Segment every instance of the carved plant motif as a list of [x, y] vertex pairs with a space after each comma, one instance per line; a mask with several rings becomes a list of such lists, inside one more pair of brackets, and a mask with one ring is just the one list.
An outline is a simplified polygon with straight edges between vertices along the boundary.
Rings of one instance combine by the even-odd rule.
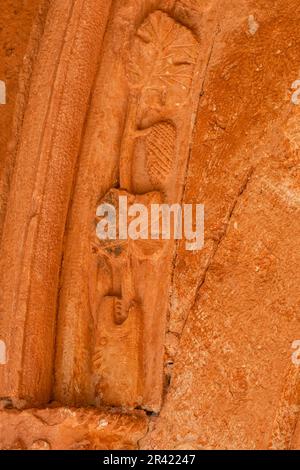
[[[128, 208], [134, 204], [142, 204], [151, 214], [151, 206], [176, 202], [175, 191], [171, 191], [173, 175], [175, 181], [179, 181], [182, 170], [178, 162], [180, 136], [181, 130], [177, 120], [178, 111], [190, 112], [190, 98], [199, 50], [199, 44], [191, 31], [162, 11], [157, 10], [148, 17], [136, 32], [127, 62], [127, 70], [129, 90], [126, 120], [120, 147], [119, 176], [119, 188], [112, 188], [101, 201], [113, 206], [119, 215], [119, 196], [127, 196]], [[94, 251], [101, 258], [105, 259], [111, 270], [110, 287], [103, 299], [97, 316], [94, 343], [93, 368], [96, 400], [109, 404], [139, 406], [144, 402], [144, 394], [156, 366], [156, 361], [144, 349], [146, 336], [154, 331], [144, 331], [150, 320], [154, 322], [158, 301], [165, 308], [165, 297], [153, 300], [145, 295], [148, 278], [145, 274], [146, 266], [150, 276], [164, 261], [168, 263], [172, 255], [172, 247], [162, 236], [161, 216], [159, 212], [156, 239], [146, 236], [136, 239], [119, 237], [120, 229], [118, 219], [115, 224], [116, 240], [95, 240]], [[154, 405], [149, 405], [151, 409], [158, 408], [161, 398], [156, 397]], [[161, 278], [154, 280], [152, 275], [152, 280], [160, 290]], [[149, 230], [149, 220], [141, 230]], [[138, 274], [139, 268], [144, 274], [140, 281]], [[118, 363], [118, 367], [113, 369], [109, 366], [113, 363]], [[185, 122], [191, 122], [190, 115]], [[132, 222], [128, 216], [128, 225]]]
[[152, 184], [157, 187], [163, 187], [172, 169], [175, 150], [176, 130], [174, 125], [168, 122], [160, 122], [152, 126], [146, 140], [147, 156], [147, 170]]
[[182, 90], [184, 95], [188, 94], [192, 83], [194, 67], [196, 63], [198, 52], [198, 42], [190, 31], [176, 22], [166, 14], [160, 11], [151, 14], [137, 32], [132, 47], [128, 70], [128, 77], [130, 84], [144, 92], [156, 90], [160, 95], [162, 101], [166, 100], [167, 88], [169, 93], [174, 86], [178, 97], [178, 87]]

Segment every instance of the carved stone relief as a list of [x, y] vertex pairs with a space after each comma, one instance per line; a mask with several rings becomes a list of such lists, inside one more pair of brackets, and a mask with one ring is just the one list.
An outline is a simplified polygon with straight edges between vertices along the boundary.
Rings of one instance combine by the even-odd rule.
[[[183, 118], [191, 123], [191, 92], [199, 49], [198, 43], [192, 32], [162, 11], [154, 11], [138, 29], [134, 38], [127, 67], [129, 89], [128, 106], [125, 127], [120, 146], [119, 181], [120, 189], [111, 189], [101, 202], [109, 203], [116, 207], [118, 213], [118, 196], [128, 196], [129, 206], [138, 203], [150, 208], [151, 203], [174, 203], [180, 201], [188, 154], [183, 143], [188, 137], [180, 123]], [[95, 249], [98, 259], [107, 263], [104, 269], [111, 271], [110, 288], [95, 313], [96, 324], [94, 341], [95, 347], [93, 366], [96, 399], [110, 405], [144, 406], [158, 410], [159, 398], [154, 406], [144, 401], [144, 390], [148, 376], [154, 374], [144, 346], [149, 332], [149, 319], [153, 323], [150, 328], [154, 329], [157, 315], [167, 317], [168, 283], [162, 280], [160, 274], [154, 278], [150, 274], [154, 266], [171, 263], [173, 254], [172, 242], [159, 240], [121, 241], [117, 239], [113, 246], [107, 241], [96, 243]], [[161, 283], [165, 286], [161, 297], [149, 303], [142, 292], [146, 289], [155, 293]], [[164, 343], [164, 330], [159, 330], [160, 342]], [[112, 357], [116, 357], [116, 368], [112, 370], [111, 365]], [[147, 274], [140, 282], [139, 275], [142, 269]], [[99, 284], [104, 275], [101, 268], [98, 272]], [[160, 368], [162, 374], [162, 357]]]
[[[113, 406], [140, 407], [159, 412], [164, 386], [164, 346], [172, 267], [175, 245], [174, 240], [127, 240], [99, 241], [96, 235], [96, 226], [99, 220], [94, 217], [98, 206], [103, 203], [112, 204], [118, 212], [119, 196], [127, 197], [129, 210], [132, 205], [138, 203], [150, 208], [151, 204], [172, 204], [181, 202], [187, 169], [191, 138], [199, 94], [199, 39], [189, 26], [177, 20], [173, 10], [164, 10], [154, 9], [140, 18], [134, 29], [129, 29], [128, 22], [119, 24], [119, 30], [127, 28], [128, 39], [116, 66], [111, 65], [118, 43], [108, 54], [107, 65], [111, 72], [115, 71], [114, 80], [121, 100], [115, 105], [123, 112], [119, 119], [115, 111], [108, 107], [111, 117], [109, 121], [103, 118], [105, 110], [103, 90], [99, 101], [96, 88], [94, 108], [103, 100], [99, 120], [106, 127], [101, 131], [103, 146], [107, 147], [105, 133], [110, 135], [110, 142], [115, 142], [112, 153], [114, 160], [107, 158], [107, 170], [114, 168], [109, 182], [94, 181], [94, 195], [88, 200], [85, 195], [91, 178], [83, 167], [78, 174], [78, 188], [75, 194], [74, 207], [65, 264], [71, 263], [68, 247], [76, 244], [75, 226], [80, 224], [74, 211], [80, 200], [85, 206], [86, 217], [85, 240], [82, 232], [82, 260], [91, 254], [86, 262], [88, 278], [79, 303], [70, 298], [67, 278], [72, 276], [70, 268], [62, 278], [62, 289], [58, 328], [58, 345], [56, 375], [56, 398], [62, 401], [75, 404], [93, 403]], [[76, 335], [81, 335], [79, 343], [82, 355], [75, 351], [68, 364], [64, 359], [68, 344], [75, 344]], [[77, 310], [80, 317], [78, 328], [72, 324], [71, 317]], [[91, 148], [87, 143], [81, 159], [90, 158]], [[101, 88], [108, 86], [107, 76], [102, 75]], [[85, 297], [89, 310], [81, 308]], [[86, 172], [86, 181], [83, 185], [85, 176], [79, 176]], [[74, 224], [74, 238], [72, 234], [72, 224]], [[90, 169], [96, 163], [90, 162]], [[116, 17], [122, 18], [120, 11]]]
[[[8, 170], [13, 176], [3, 198], [7, 208], [0, 248], [0, 449], [63, 449], [296, 449], [300, 447], [299, 395], [299, 351], [293, 347], [299, 343], [299, 155], [299, 105], [290, 94], [299, 78], [300, 60], [295, 47], [299, 38], [299, 27], [295, 13], [295, 0], [279, 0], [271, 7], [263, 2], [227, 2], [216, 0], [40, 0], [43, 5], [25, 61], [27, 65], [15, 120], [14, 142]], [[101, 218], [99, 204], [109, 204], [120, 214], [120, 200], [125, 197], [130, 212], [134, 205], [205, 203], [205, 245], [202, 251], [187, 251], [184, 241], [122, 238], [100, 241], [96, 235]], [[8, 105], [15, 101], [8, 85]], [[11, 53], [8, 41], [1, 50]], [[126, 228], [135, 220], [129, 213]], [[14, 17], [14, 2], [7, 1]], [[116, 221], [115, 230], [120, 236], [120, 224]]]
[[[0, 248], [0, 337], [4, 350], [0, 366], [0, 398], [19, 406], [29, 404], [33, 406], [47, 404], [52, 398], [56, 332], [57, 304], [64, 235], [74, 176], [84, 122], [89, 104], [89, 97], [97, 71], [102, 42], [110, 7], [110, 1], [102, 2], [98, 0], [70, 1], [52, 0], [43, 4], [40, 15], [47, 15], [48, 20], [39, 19], [33, 34], [31, 47], [25, 60], [29, 69], [25, 110], [17, 109], [16, 118], [20, 129], [16, 146], [16, 154]], [[21, 92], [20, 100], [25, 99]]]

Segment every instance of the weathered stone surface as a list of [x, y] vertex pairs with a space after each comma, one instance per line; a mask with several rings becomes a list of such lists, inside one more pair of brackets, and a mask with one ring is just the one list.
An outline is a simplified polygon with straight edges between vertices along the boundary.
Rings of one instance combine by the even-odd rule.
[[[222, 18], [205, 80], [204, 97], [200, 102], [197, 127], [184, 200], [204, 201], [206, 208], [206, 248], [194, 256], [180, 249], [177, 256], [170, 334], [181, 339], [175, 355], [171, 385], [160, 416], [142, 446], [174, 448], [183, 443], [198, 448], [290, 448], [299, 409], [299, 389], [298, 368], [291, 362], [292, 342], [299, 337], [299, 275], [298, 271], [300, 234], [299, 215], [299, 146], [297, 126], [300, 108], [291, 103], [290, 87], [300, 69], [300, 61], [292, 45], [299, 42], [299, 32], [294, 20], [295, 2], [278, 2], [270, 11], [266, 2], [258, 2], [255, 9], [246, 1], [233, 6], [231, 2], [222, 3]], [[255, 34], [249, 32], [249, 13], [256, 18], [259, 28]], [[288, 36], [290, 46], [288, 59], [285, 52]]]
[[[39, 29], [41, 35], [23, 127], [15, 165], [1, 251], [0, 391], [4, 406], [43, 403], [44, 409], [1, 411], [0, 445], [4, 448], [52, 449], [56, 448], [235, 449], [300, 449], [299, 390], [299, 367], [292, 362], [293, 342], [300, 339], [299, 269], [300, 257], [300, 103], [294, 98], [292, 84], [300, 78], [299, 0], [257, 0], [221, 0], [120, 0], [110, 3], [93, 0], [66, 3], [51, 0], [44, 33]], [[166, 201], [205, 204], [205, 247], [202, 251], [187, 252], [184, 242], [167, 246], [161, 259], [152, 245], [130, 243], [108, 247], [95, 242], [95, 213], [100, 201], [114, 201], [118, 195], [128, 194], [130, 203]], [[156, 43], [161, 47], [178, 47], [184, 52], [163, 56], [161, 73], [149, 73], [149, 62], [157, 69]], [[81, 408], [47, 408], [47, 402], [54, 397], [60, 403]], [[149, 418], [133, 409], [140, 406], [159, 414]], [[178, 82], [177, 67], [186, 67], [182, 82]], [[51, 95], [45, 119], [45, 97]], [[107, 410], [83, 407], [109, 405]], [[29, 226], [26, 245], [22, 237]], [[6, 365], [3, 344], [9, 353]], [[57, 62], [60, 45], [63, 52]]]
[[[120, 256], [108, 255], [98, 246], [95, 254], [92, 250], [91, 239], [95, 232], [95, 215], [97, 207], [110, 193], [111, 188], [121, 196], [125, 189], [133, 202], [146, 203], [148, 207], [152, 196], [156, 192], [156, 202], [172, 204], [181, 202], [182, 198], [197, 107], [211, 45], [216, 19], [214, 9], [209, 9], [204, 13], [196, 3], [192, 9], [189, 2], [155, 0], [148, 2], [130, 0], [126, 2], [115, 2], [104, 40], [102, 60], [95, 86], [84, 135], [69, 220], [61, 282], [60, 302], [58, 316], [55, 399], [69, 404], [100, 403], [127, 407], [140, 406], [156, 413], [160, 410], [164, 385], [164, 345], [174, 250], [174, 243], [165, 243], [165, 247], [147, 254], [147, 242], [141, 251], [131, 243], [128, 248], [121, 242], [114, 247], [121, 251]], [[111, 324], [101, 346], [98, 340], [97, 325], [108, 324], [113, 301], [123, 309], [129, 321], [123, 325], [126, 347], [113, 339], [122, 335], [122, 325]], [[132, 318], [139, 311], [135, 321], [128, 318], [128, 308], [132, 302], [136, 307], [132, 312]], [[209, 23], [204, 37], [199, 33], [206, 19]], [[108, 359], [119, 355], [122, 359], [114, 370], [115, 360]], [[136, 338], [136, 331], [141, 327], [140, 339]]]
[[1, 291], [0, 306], [0, 338], [6, 343], [8, 362], [0, 367], [0, 395], [11, 398], [17, 406], [20, 400], [30, 404], [45, 404], [49, 401], [51, 394], [55, 336], [57, 298], [64, 232], [80, 140], [91, 89], [95, 76], [110, 3], [100, 4], [95, 0], [70, 2], [51, 1], [42, 38], [30, 82], [30, 91], [24, 117], [7, 207], [0, 252], [1, 263], [0, 268]]
[[21, 411], [8, 410], [0, 411], [0, 450], [7, 450], [83, 450], [127, 450], [136, 449], [139, 441], [147, 431], [147, 420], [142, 412], [137, 412], [126, 415], [114, 411], [110, 412], [106, 411], [91, 409], [53, 407], [42, 409], [33, 409]]
[[[6, 93], [6, 104], [0, 106], [0, 239], [1, 237], [10, 183], [14, 165], [17, 141], [16, 137], [20, 130], [27, 98], [33, 61], [38, 47], [41, 31], [43, 27], [48, 0], [33, 0], [25, 3], [18, 0], [6, 0], [1, 3], [0, 18], [0, 80], [5, 83]], [[27, 49], [28, 41], [32, 42]]]
[[292, 441], [291, 449], [294, 450], [299, 450], [300, 448], [300, 420], [298, 420], [297, 426], [296, 426], [294, 434]]
[[[299, 262], [299, 249], [300, 235], [298, 197], [298, 186], [291, 174], [293, 170], [285, 172], [277, 164], [274, 168], [257, 168], [237, 204], [224, 237], [209, 267], [192, 315], [188, 320], [182, 336], [171, 386], [162, 412], [154, 426], [154, 430], [146, 440], [150, 446], [173, 448], [183, 441], [200, 447], [215, 448], [265, 448], [270, 445], [275, 448], [289, 448], [299, 409], [299, 389], [298, 368], [291, 363], [291, 346], [299, 332], [299, 300], [296, 294], [299, 281], [296, 267]], [[289, 236], [293, 226], [293, 239]]]

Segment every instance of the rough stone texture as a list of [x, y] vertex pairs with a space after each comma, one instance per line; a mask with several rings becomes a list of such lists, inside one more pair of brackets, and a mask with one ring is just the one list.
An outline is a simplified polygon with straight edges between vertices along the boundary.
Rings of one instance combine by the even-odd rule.
[[101, 6], [97, 0], [70, 2], [51, 1], [39, 50], [30, 82], [30, 91], [22, 128], [22, 133], [11, 185], [1, 245], [1, 260], [0, 273], [2, 294], [0, 301], [0, 336], [7, 346], [8, 364], [0, 368], [0, 382], [1, 396], [35, 405], [47, 403], [51, 398], [52, 368], [54, 352], [57, 297], [64, 232], [80, 140], [91, 89], [96, 72], [109, 6], [107, 2]]
[[11, 410], [0, 411], [0, 450], [7, 450], [129, 450], [136, 449], [139, 441], [145, 434], [147, 430], [147, 421], [142, 413], [136, 412], [130, 415], [120, 414], [115, 411], [111, 412], [93, 409], [55, 408], [31, 409], [19, 412]]
[[[205, 81], [204, 96], [200, 103], [197, 126], [186, 189], [186, 200], [204, 201], [206, 206], [206, 249], [195, 256], [180, 250], [177, 259], [177, 288], [175, 279], [175, 306], [171, 311], [170, 331], [180, 337], [179, 349], [175, 358], [173, 376], [161, 415], [153, 424], [153, 430], [141, 445], [152, 448], [186, 446], [193, 448], [290, 448], [299, 409], [299, 392], [298, 369], [291, 362], [292, 342], [299, 337], [299, 277], [297, 267], [299, 260], [299, 147], [298, 132], [299, 108], [291, 103], [290, 87], [299, 73], [300, 63], [296, 50], [300, 39], [295, 14], [299, 9], [295, 2], [276, 2], [271, 10], [266, 2], [242, 2], [233, 6], [232, 2], [222, 2], [222, 15]], [[254, 35], [249, 32], [248, 15], [253, 14], [260, 27]], [[197, 289], [193, 290], [192, 279], [196, 279]]]
[[[45, 67], [37, 67], [31, 83], [45, 94], [53, 93], [42, 141], [45, 150], [39, 152], [39, 131], [31, 125], [44, 112], [43, 98], [34, 93], [26, 108], [21, 150], [17, 157], [1, 254], [2, 267], [0, 340], [10, 335], [16, 348], [16, 362], [4, 374], [0, 387], [3, 404], [25, 405], [22, 400], [45, 403], [53, 397], [65, 405], [122, 405], [127, 414], [92, 409], [70, 408], [2, 411], [0, 441], [2, 448], [81, 448], [210, 449], [300, 449], [299, 390], [299, 368], [292, 363], [292, 343], [300, 337], [299, 319], [300, 169], [299, 106], [292, 103], [292, 85], [300, 76], [299, 0], [239, 0], [130, 0], [113, 2], [110, 12], [105, 9], [107, 21], [95, 15], [101, 2], [88, 1], [95, 9], [76, 35], [76, 25], [81, 24], [81, 0], [72, 1], [76, 19], [60, 12], [68, 5], [52, 0], [37, 60]], [[181, 183], [183, 202], [206, 204], [205, 247], [201, 252], [186, 252], [183, 242], [178, 244], [173, 260], [167, 256], [162, 265], [155, 261], [135, 264], [133, 282], [139, 301], [129, 295], [129, 308], [117, 309], [125, 328], [119, 328], [114, 309], [121, 292], [121, 282], [96, 255], [92, 240], [97, 203], [119, 191], [128, 191], [131, 198], [141, 198], [167, 175], [172, 154], [177, 150], [188, 166], [183, 179], [174, 168], [170, 186], [157, 189], [174, 194]], [[197, 114], [189, 115], [182, 103], [172, 117], [177, 132], [160, 117], [170, 118], [165, 105], [176, 102], [178, 90], [168, 86], [160, 95], [145, 98], [138, 115], [125, 66], [132, 61], [130, 44], [136, 35], [151, 43], [144, 21], [151, 15], [164, 18], [162, 11], [179, 25], [179, 47], [191, 31], [199, 43], [197, 78], [191, 86], [190, 110], [198, 108]], [[162, 173], [150, 168], [148, 181], [141, 166], [134, 168], [132, 156], [146, 157], [148, 148], [160, 147], [168, 141]], [[24, 250], [19, 242], [23, 229], [40, 216], [43, 230], [28, 238], [31, 248]], [[96, 17], [101, 36], [106, 30], [102, 47], [91, 48], [92, 62], [87, 63], [81, 56], [93, 44], [91, 31]], [[65, 44], [56, 81], [51, 76], [57, 55], [53, 46]], [[136, 415], [132, 408], [138, 404], [161, 413], [148, 419], [142, 412]], [[148, 367], [152, 360], [147, 388], [139, 384], [145, 378], [140, 357]], [[153, 133], [137, 144], [138, 133], [151, 127]], [[85, 69], [89, 81], [73, 89]], [[36, 178], [33, 155], [40, 156], [40, 172]], [[148, 300], [163, 287], [158, 303]], [[140, 305], [149, 309], [143, 324]], [[156, 335], [151, 319], [160, 319]], [[131, 277], [123, 264], [121, 272], [127, 280]], [[26, 309], [16, 309], [14, 295]], [[53, 163], [52, 172], [47, 172], [47, 157]], [[19, 271], [21, 281], [15, 282], [14, 273]], [[186, 128], [177, 124], [183, 115]], [[78, 49], [70, 46], [76, 36]], [[171, 30], [165, 26], [165, 41]], [[55, 386], [50, 374], [55, 369]], [[67, 167], [59, 165], [62, 156]], [[54, 338], [56, 342], [56, 361], [54, 357]]]
[[294, 435], [292, 441], [291, 450], [299, 450], [300, 448], [300, 420], [298, 420], [297, 426], [296, 426]]
[[[26, 55], [27, 46], [34, 21], [38, 15], [38, 7], [42, 2], [41, 11], [45, 8], [47, 2], [39, 0], [29, 0], [21, 2], [18, 0], [6, 0], [1, 2], [0, 19], [0, 79], [5, 83], [6, 89], [6, 105], [1, 105], [0, 110], [0, 237], [1, 239], [2, 227], [7, 201], [7, 197], [14, 161], [16, 142], [16, 136], [21, 125], [24, 107], [26, 102], [29, 82], [28, 77], [31, 73], [32, 59], [35, 54], [36, 46], [32, 37], [32, 43], [28, 49], [31, 53]], [[35, 30], [40, 29], [42, 20], [45, 15], [41, 13], [41, 22], [35, 21]], [[35, 31], [33, 36], [36, 38], [40, 35]]]
[[[75, 405], [99, 403], [131, 407], [138, 404], [150, 411], [159, 412], [161, 405], [164, 382], [164, 343], [174, 247], [173, 243], [151, 250], [144, 241], [127, 247], [117, 243], [105, 259], [100, 246], [91, 247], [91, 238], [95, 233], [95, 214], [99, 203], [107, 197], [112, 199], [111, 187], [118, 194], [128, 193], [130, 200], [150, 205], [150, 201], [172, 203], [181, 202], [198, 100], [210, 51], [215, 22], [214, 10], [210, 9], [204, 14], [199, 7], [190, 9], [190, 2], [153, 0], [149, 2], [129, 0], [125, 2], [115, 2], [104, 40], [101, 66], [97, 77], [86, 124], [66, 235], [58, 318], [55, 393], [56, 400]], [[106, 328], [113, 311], [112, 300], [117, 300], [126, 319], [129, 306], [133, 303], [132, 318], [120, 325], [113, 322]], [[201, 38], [199, 32], [207, 20], [207, 34]], [[116, 361], [108, 358], [121, 356], [117, 371], [113, 368]], [[135, 338], [140, 321], [142, 325], [141, 339]], [[103, 324], [106, 331], [101, 339], [97, 331]], [[114, 339], [123, 335], [127, 347]], [[149, 148], [159, 149], [161, 160], [157, 154], [149, 152]], [[140, 375], [140, 383], [132, 377]], [[107, 76], [115, 77], [109, 82]]]

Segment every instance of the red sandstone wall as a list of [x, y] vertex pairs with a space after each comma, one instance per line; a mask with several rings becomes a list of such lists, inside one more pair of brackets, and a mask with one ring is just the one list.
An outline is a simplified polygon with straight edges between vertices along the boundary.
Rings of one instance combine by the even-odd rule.
[[[293, 340], [300, 339], [299, 316], [300, 172], [299, 106], [292, 103], [291, 83], [300, 78], [299, 0], [279, 0], [271, 4], [266, 0], [215, 0], [195, 1], [181, 0], [175, 3], [188, 25], [191, 19], [185, 10], [187, 6], [197, 13], [196, 29], [204, 50], [198, 107], [183, 201], [204, 203], [206, 210], [205, 249], [198, 253], [188, 253], [180, 244], [174, 261], [163, 366], [170, 383], [166, 383], [160, 414], [149, 418], [142, 412], [103, 410], [58, 407], [20, 411], [6, 409], [0, 412], [0, 448], [61, 448], [234, 449], [299, 448], [299, 373], [291, 358]], [[88, 74], [90, 83], [95, 83], [90, 103], [84, 89], [79, 87], [84, 103], [80, 123], [64, 119], [75, 99], [69, 89], [54, 88], [65, 100], [62, 108], [55, 98], [47, 126], [49, 133], [59, 118], [57, 149], [68, 147], [67, 156], [76, 159], [84, 118], [88, 116], [83, 134], [76, 188], [70, 221], [80, 224], [86, 212], [88, 220], [90, 197], [97, 199], [98, 180], [90, 180], [103, 168], [92, 168], [104, 144], [117, 157], [111, 122], [121, 122], [125, 108], [125, 85], [115, 86], [116, 94], [111, 96], [112, 84], [108, 82], [107, 70], [117, 71], [123, 79], [119, 56], [120, 40], [132, 10], [124, 8], [120, 21], [124, 29], [117, 35], [114, 29], [114, 14], [110, 15], [103, 48]], [[31, 108], [26, 108], [27, 94], [22, 95], [15, 119], [15, 140], [8, 158], [5, 150], [11, 133], [18, 78], [31, 24], [39, 2], [27, 2], [20, 11], [18, 2], [5, 1], [5, 8], [0, 11], [0, 45], [1, 49], [0, 78], [7, 81], [8, 104], [0, 109], [0, 130], [1, 210], [6, 206], [8, 176], [13, 170], [16, 144], [24, 109], [28, 112], [25, 131], [32, 140], [24, 140], [23, 160], [19, 160], [19, 177], [34, 152], [37, 135], [30, 120], [32, 115], [38, 116], [42, 105], [33, 92]], [[61, 248], [72, 178], [59, 185], [65, 198], [58, 245], [52, 229], [44, 231], [32, 249], [32, 258], [21, 261], [9, 247], [10, 240], [18, 238], [11, 222], [6, 228], [6, 242], [1, 287], [5, 287], [5, 302], [10, 308], [11, 321], [3, 320], [3, 331], [10, 330], [15, 314], [12, 299], [16, 291], [13, 285], [15, 271], [29, 273], [35, 283], [33, 290], [22, 291], [21, 301], [28, 295], [32, 325], [37, 317], [38, 331], [43, 330], [40, 312], [53, 324], [56, 312], [57, 280], [60, 268]], [[81, 300], [90, 297], [85, 280], [90, 275], [88, 257], [78, 249], [75, 254], [84, 260], [84, 275], [81, 281], [82, 265], [72, 257], [79, 237], [68, 225], [65, 232], [68, 249], [62, 283], [61, 310], [70, 314], [61, 324], [70, 335], [64, 345], [69, 351], [69, 358], [78, 341], [88, 363], [88, 331], [91, 323], [79, 323], [78, 330], [72, 330], [74, 314], [88, 310]], [[56, 397], [62, 404], [94, 400], [85, 389], [87, 369], [76, 356], [74, 371], [70, 375], [68, 363], [57, 376]], [[39, 335], [39, 347], [31, 340], [24, 365], [27, 374], [21, 384], [31, 397], [38, 391], [36, 403], [46, 405], [52, 398], [49, 373], [44, 380], [42, 390], [37, 386], [38, 354], [43, 349], [44, 339]], [[11, 214], [20, 207], [18, 199], [23, 184], [28, 185], [26, 196], [29, 208], [32, 195], [28, 181], [18, 177], [11, 205]], [[39, 284], [45, 263], [44, 252], [50, 247], [57, 255], [46, 283]], [[19, 407], [20, 384], [13, 369], [5, 385]], [[48, 42], [60, 40], [48, 24], [48, 34], [39, 60], [43, 63]], [[109, 166], [101, 184], [111, 187], [115, 169]], [[79, 138], [74, 151], [72, 139], [65, 139], [66, 123]], [[21, 213], [19, 229], [21, 233], [30, 214], [30, 210]], [[64, 74], [67, 57], [78, 61], [70, 52], [66, 41], [65, 59], [60, 63]], [[53, 66], [56, 51], [50, 48], [47, 67]], [[41, 42], [35, 39], [30, 50], [37, 56]], [[96, 73], [96, 61], [104, 56], [104, 67]], [[84, 27], [78, 46], [87, 47]], [[34, 83], [41, 84], [42, 71], [37, 70]], [[34, 38], [40, 37], [43, 28], [40, 20]], [[29, 84], [31, 64], [24, 72]], [[31, 168], [30, 181], [34, 180], [36, 168]], [[45, 145], [50, 156], [52, 148], [47, 140]], [[119, 12], [119, 2], [115, 2], [113, 12]], [[31, 271], [31, 260], [40, 265]], [[46, 179], [51, 194], [52, 178]], [[162, 1], [167, 10], [172, 2]], [[19, 368], [22, 358], [18, 356], [16, 362]], [[111, 118], [105, 119], [103, 108]], [[19, 337], [26, 330], [18, 329]]]

